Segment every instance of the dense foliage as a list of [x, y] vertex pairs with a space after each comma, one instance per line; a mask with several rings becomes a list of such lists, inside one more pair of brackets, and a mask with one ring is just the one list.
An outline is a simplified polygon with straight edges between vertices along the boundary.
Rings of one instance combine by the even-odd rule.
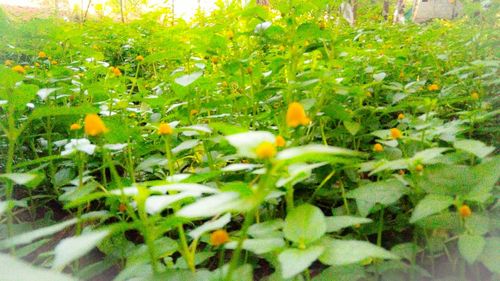
[[0, 193], [3, 199], [0, 203], [0, 280], [326, 280], [498, 280], [500, 271], [498, 182], [500, 159], [495, 152], [498, 142], [498, 75], [496, 5], [486, 9], [479, 3], [466, 3], [465, 16], [454, 21], [437, 20], [421, 25], [393, 25], [382, 21], [372, 3], [360, 5], [358, 25], [350, 27], [336, 10], [318, 1], [274, 1], [272, 7], [230, 5], [205, 16], [200, 14], [191, 22], [163, 23], [159, 12], [146, 15], [140, 20], [125, 24], [103, 20], [69, 24], [55, 19], [19, 23], [0, 16], [0, 114]]

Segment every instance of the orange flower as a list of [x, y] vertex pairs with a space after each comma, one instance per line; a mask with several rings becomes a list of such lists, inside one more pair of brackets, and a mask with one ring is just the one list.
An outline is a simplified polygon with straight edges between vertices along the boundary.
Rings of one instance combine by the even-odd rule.
[[111, 70], [115, 76], [121, 76], [122, 74], [119, 68], [115, 67], [111, 67]]
[[161, 123], [158, 128], [158, 131], [157, 131], [159, 135], [171, 135], [173, 133], [173, 129], [172, 128], [168, 123]]
[[400, 139], [402, 137], [402, 133], [399, 129], [395, 128], [391, 128], [390, 130], [390, 134], [393, 139]]
[[141, 55], [137, 55], [139, 56], [136, 56], [135, 60], [138, 61], [144, 61], [144, 57]]
[[51, 63], [53, 65], [57, 65], [58, 63], [56, 60], [52, 60]]
[[278, 147], [283, 147], [287, 144], [286, 143], [285, 139], [281, 136], [280, 135], [276, 137], [275, 141], [275, 145]]
[[465, 218], [471, 216], [472, 212], [469, 206], [465, 204], [463, 205], [459, 208], [459, 213], [461, 217]]
[[72, 131], [81, 129], [81, 125], [80, 125], [77, 123], [73, 123], [72, 125], [71, 123], [70, 130]]
[[198, 114], [200, 112], [198, 110], [194, 109], [193, 108], [190, 112], [190, 116], [193, 116]]
[[439, 86], [435, 84], [432, 84], [428, 86], [428, 90], [431, 91], [435, 91], [439, 90]]
[[41, 51], [38, 53], [38, 58], [43, 59], [47, 58], [47, 56], [45, 52]]
[[295, 128], [296, 127], [300, 125], [308, 125], [311, 121], [306, 115], [306, 114], [303, 107], [300, 103], [296, 102], [293, 102], [289, 105], [286, 116], [286, 120], [287, 126]]
[[25, 72], [24, 66], [23, 68], [21, 65], [17, 65], [13, 67], [12, 70], [20, 74], [24, 74]]
[[4, 63], [5, 66], [12, 66], [14, 62], [15, 61], [9, 60], [5, 60]]
[[210, 234], [210, 244], [217, 247], [226, 243], [229, 241], [229, 236], [227, 232], [227, 231], [220, 229], [215, 231]]
[[269, 142], [263, 142], [257, 147], [255, 152], [256, 152], [258, 158], [261, 159], [268, 159], [274, 157], [274, 156], [276, 153], [276, 149], [273, 143]]
[[474, 92], [471, 94], [471, 98], [474, 100], [478, 100], [479, 98], [479, 94], [476, 92]]
[[402, 113], [400, 113], [397, 118], [399, 119], [397, 120], [401, 120], [405, 118], [405, 115]]
[[384, 150], [383, 146], [379, 143], [377, 143], [373, 146], [373, 150], [376, 152], [380, 152], [384, 151]]
[[88, 114], [85, 118], [84, 123], [85, 121], [85, 125], [84, 129], [86, 134], [92, 136], [97, 136], [101, 134], [106, 133], [108, 130], [105, 125], [101, 118], [96, 114]]

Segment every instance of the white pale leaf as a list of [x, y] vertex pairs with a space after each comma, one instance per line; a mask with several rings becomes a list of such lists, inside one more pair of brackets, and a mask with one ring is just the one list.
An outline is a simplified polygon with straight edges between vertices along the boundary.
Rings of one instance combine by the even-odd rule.
[[0, 216], [7, 210], [8, 206], [8, 201], [0, 201]]
[[225, 215], [214, 221], [209, 221], [198, 227], [190, 232], [189, 234], [193, 239], [197, 239], [202, 235], [207, 232], [223, 228], [224, 226], [230, 222], [231, 217], [230, 213], [225, 214]]
[[328, 146], [317, 144], [310, 144], [303, 146], [290, 148], [279, 152], [276, 158], [280, 160], [287, 160], [309, 154], [319, 155], [317, 154], [330, 155], [355, 156], [361, 153], [355, 151], [343, 148]]
[[64, 239], [55, 247], [55, 256], [53, 264], [53, 268], [61, 268], [75, 260], [81, 257], [87, 253], [100, 243], [104, 238], [110, 234], [110, 230], [100, 230], [102, 231], [97, 231], [83, 234], [79, 236], [76, 236]]
[[220, 191], [216, 189], [211, 187], [199, 184], [189, 183], [172, 183], [174, 184], [160, 185], [151, 187], [151, 190], [166, 194], [169, 191], [188, 191], [192, 192], [209, 193], [217, 193]]
[[176, 154], [183, 151], [191, 149], [197, 146], [200, 142], [201, 141], [197, 140], [193, 139], [194, 140], [187, 140], [183, 142], [174, 148], [172, 149], [172, 153]]
[[146, 212], [150, 214], [156, 214], [162, 211], [168, 207], [173, 203], [188, 197], [197, 197], [201, 196], [201, 192], [187, 191], [172, 195], [167, 195], [151, 196], [146, 199], [145, 206]]
[[103, 147], [106, 149], [114, 151], [120, 151], [124, 149], [127, 145], [126, 143], [119, 143], [117, 144], [105, 144]]
[[197, 125], [193, 125], [181, 128], [184, 130], [191, 131], [197, 131], [207, 133], [212, 133], [212, 130], [208, 125], [204, 124], [195, 124]]
[[381, 72], [379, 73], [373, 74], [373, 77], [376, 82], [380, 82], [381, 81], [387, 76], [385, 72]]
[[203, 198], [192, 204], [186, 206], [177, 212], [177, 215], [181, 217], [191, 218], [202, 217], [210, 217], [232, 210], [237, 209], [241, 204], [238, 199], [239, 199], [239, 193], [235, 192], [225, 192], [219, 194]]
[[[281, 248], [285, 247], [286, 243], [282, 238], [259, 238], [255, 239], [248, 239], [244, 240], [243, 244], [242, 249], [247, 250], [259, 255], [274, 251]], [[238, 242], [236, 241], [232, 241], [224, 245], [226, 249], [236, 249]]]
[[290, 183], [293, 185], [297, 183], [310, 177], [313, 169], [320, 167], [327, 164], [326, 162], [320, 162], [322, 163], [309, 164], [299, 163], [290, 165], [288, 168], [288, 176], [283, 178], [280, 178], [276, 184], [277, 187], [281, 187], [285, 185]]
[[5, 178], [10, 180], [17, 184], [22, 185], [24, 185], [35, 179], [37, 176], [36, 174], [24, 173], [10, 173], [6, 174], [0, 174], [0, 178]]
[[237, 163], [235, 164], [231, 164], [221, 169], [221, 171], [228, 172], [232, 172], [248, 170], [252, 170], [256, 168], [261, 167], [262, 166], [257, 164], [243, 163]]
[[60, 88], [46, 88], [38, 90], [37, 94], [40, 98], [42, 100], [46, 100], [49, 95], [59, 89]]
[[32, 280], [41, 281], [77, 281], [77, 279], [65, 274], [34, 266], [20, 259], [17, 259], [7, 254], [0, 254], [0, 280], [5, 281], [28, 281]]
[[324, 248], [320, 246], [314, 246], [309, 248], [303, 249], [288, 249], [284, 251], [278, 256], [282, 269], [282, 277], [286, 279], [290, 278], [300, 273], [306, 269], [321, 255], [324, 250]]
[[275, 137], [272, 133], [265, 131], [252, 131], [250, 132], [241, 133], [225, 136], [229, 143], [237, 149], [240, 156], [254, 158], [256, 157], [255, 150], [261, 143], [266, 142], [275, 143]]
[[195, 72], [190, 74], [184, 75], [175, 79], [175, 82], [180, 85], [185, 87], [189, 85], [195, 81], [200, 77], [202, 76], [203, 72], [199, 71], [200, 72]]
[[186, 102], [182, 102], [180, 103], [173, 104], [167, 109], [167, 113], [168, 113], [175, 109], [176, 108], [181, 106], [184, 105], [189, 104]]

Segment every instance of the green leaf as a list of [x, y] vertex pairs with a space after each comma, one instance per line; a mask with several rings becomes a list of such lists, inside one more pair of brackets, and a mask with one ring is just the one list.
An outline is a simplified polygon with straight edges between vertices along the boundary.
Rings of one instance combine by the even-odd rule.
[[340, 266], [333, 266], [329, 267], [316, 276], [311, 280], [315, 281], [356, 281], [366, 277], [364, 269], [361, 265], [353, 264], [350, 265]]
[[500, 242], [500, 237], [488, 237], [490, 238], [486, 238], [486, 244], [484, 248], [484, 250], [481, 254], [478, 259], [491, 271], [500, 274], [500, 252], [498, 246], [499, 248]]
[[356, 122], [348, 121], [344, 121], [344, 123], [343, 123], [345, 127], [349, 132], [353, 136], [357, 134], [357, 133], [360, 129], [361, 128], [361, 124]]
[[76, 236], [64, 239], [56, 246], [55, 251], [55, 256], [53, 264], [53, 268], [62, 268], [70, 263], [75, 260], [81, 257], [87, 253], [95, 247], [107, 236], [112, 232], [109, 230], [102, 230], [83, 234], [79, 236]]
[[293, 209], [287, 216], [285, 220], [284, 233], [285, 237], [289, 240], [298, 243], [302, 245], [311, 243], [322, 237], [326, 231], [326, 226], [325, 217], [321, 210], [317, 207], [309, 204], [304, 204]]
[[382, 248], [365, 241], [349, 240], [328, 239], [322, 239], [322, 245], [325, 245], [325, 250], [319, 259], [322, 263], [330, 265], [337, 265], [339, 266], [357, 263], [367, 258], [396, 259], [400, 258], [392, 253]]
[[421, 200], [419, 202], [416, 206], [414, 210], [410, 219], [410, 223], [413, 223], [421, 219], [440, 212], [448, 207], [453, 204], [453, 198], [448, 196], [433, 194], [429, 194]]
[[11, 173], [7, 174], [0, 174], [0, 179], [7, 179], [15, 183], [16, 184], [23, 185], [31, 188], [35, 187], [39, 184], [40, 184], [44, 177], [44, 175], [40, 173]]
[[367, 218], [350, 216], [335, 216], [331, 217], [326, 217], [327, 232], [333, 232], [338, 231], [344, 228], [359, 224], [368, 223], [372, 222], [372, 220]]
[[30, 280], [43, 281], [76, 281], [76, 279], [68, 275], [46, 269], [38, 268], [23, 261], [10, 256], [6, 254], [0, 254], [0, 280], [5, 281], [26, 281]]
[[[62, 230], [67, 227], [72, 225], [78, 222], [78, 218], [74, 218], [51, 226], [37, 229], [33, 231], [27, 232], [21, 234], [5, 240], [0, 241], [0, 249], [3, 249], [22, 244], [30, 243], [35, 240], [46, 236], [54, 234]], [[97, 218], [107, 216], [107, 212], [91, 212], [82, 216], [82, 220]]]
[[464, 234], [459, 236], [458, 245], [459, 250], [461, 254], [465, 259], [470, 264], [474, 263], [479, 256], [483, 250], [486, 243], [485, 239], [479, 235], [472, 235]]
[[428, 193], [432, 194], [449, 195], [453, 196], [458, 195], [464, 195], [471, 191], [477, 180], [473, 178], [472, 170], [468, 166], [453, 165], [440, 164], [426, 167], [422, 175], [416, 177], [417, 184]]
[[[258, 238], [254, 239], [248, 239], [244, 240], [243, 245], [243, 249], [253, 252], [258, 255], [261, 255], [268, 252], [274, 251], [281, 248], [285, 247], [285, 241], [281, 238]], [[230, 249], [236, 249], [238, 243], [237, 241], [233, 241], [225, 244], [225, 248]]]
[[286, 279], [294, 276], [298, 274], [306, 269], [321, 255], [324, 250], [324, 248], [320, 246], [314, 246], [309, 248], [303, 249], [288, 249], [282, 252], [278, 257], [281, 265], [282, 273], [282, 277]]
[[347, 197], [356, 199], [359, 211], [362, 216], [366, 216], [371, 208], [377, 203], [385, 205], [389, 205], [394, 203], [398, 201], [407, 191], [403, 183], [397, 180], [393, 179], [388, 179], [390, 180], [369, 183], [351, 191], [347, 193]]
[[453, 146], [457, 149], [463, 150], [470, 153], [475, 155], [480, 158], [484, 158], [495, 150], [495, 147], [489, 146], [480, 141], [474, 140], [458, 140], [453, 143]]

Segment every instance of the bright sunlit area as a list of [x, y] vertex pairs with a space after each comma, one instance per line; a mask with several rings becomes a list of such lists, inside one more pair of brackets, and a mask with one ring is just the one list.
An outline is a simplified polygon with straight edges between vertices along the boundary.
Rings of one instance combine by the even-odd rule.
[[477, 0], [0, 0], [0, 281], [500, 281], [500, 96], [499, 1]]

